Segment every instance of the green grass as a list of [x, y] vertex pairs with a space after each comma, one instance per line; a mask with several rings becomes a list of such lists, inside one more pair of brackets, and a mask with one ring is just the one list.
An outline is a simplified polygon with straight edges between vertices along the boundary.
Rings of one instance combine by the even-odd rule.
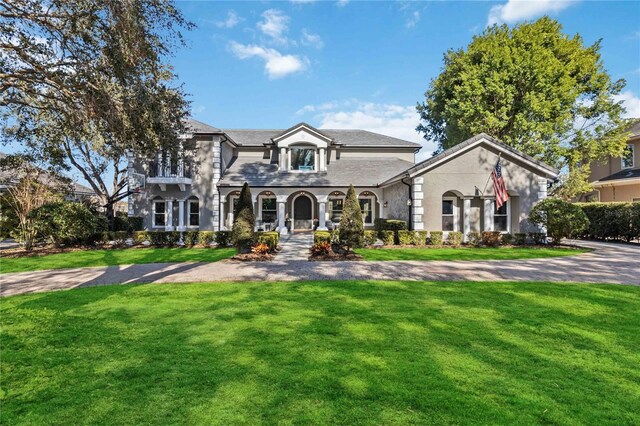
[[430, 261], [439, 260], [446, 261], [465, 260], [469, 261], [490, 260], [511, 260], [520, 259], [543, 258], [574, 255], [591, 251], [587, 249], [563, 248], [534, 248], [530, 247], [514, 248], [468, 248], [464, 247], [456, 248], [449, 247], [441, 248], [417, 248], [391, 248], [357, 249], [356, 253], [361, 254], [366, 261], [374, 261], [413, 260], [425, 260]]
[[228, 283], [105, 286], [0, 299], [2, 397], [1, 424], [383, 424], [640, 424], [640, 288], [631, 286], [534, 283], [354, 282]]
[[193, 262], [213, 262], [232, 257], [235, 253], [235, 249], [231, 248], [214, 249], [204, 248], [133, 248], [129, 249], [96, 250], [74, 251], [45, 255], [14, 258], [0, 258], [0, 273], [22, 272], [38, 270], [74, 268], [84, 267], [152, 263]]

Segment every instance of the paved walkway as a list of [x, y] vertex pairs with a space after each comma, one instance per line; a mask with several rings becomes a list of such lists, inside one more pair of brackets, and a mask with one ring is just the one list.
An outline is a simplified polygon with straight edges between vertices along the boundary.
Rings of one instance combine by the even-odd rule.
[[[0, 275], [0, 296], [120, 283], [236, 281], [349, 280], [441, 280], [464, 281], [554, 281], [596, 283], [614, 283], [640, 285], [640, 246], [586, 242], [578, 242], [583, 246], [594, 248], [593, 252], [573, 256], [543, 259], [500, 261], [452, 261], [326, 262], [311, 262], [299, 259], [300, 252], [292, 249], [289, 253], [286, 248], [274, 261], [245, 263], [234, 261], [222, 261], [214, 263], [188, 263], [129, 265], [29, 272]], [[291, 247], [299, 244], [297, 238], [293, 240]]]
[[311, 232], [295, 233], [285, 235], [280, 236], [280, 244], [281, 250], [277, 256], [278, 261], [306, 261], [309, 256], [309, 250], [313, 243], [313, 233]]

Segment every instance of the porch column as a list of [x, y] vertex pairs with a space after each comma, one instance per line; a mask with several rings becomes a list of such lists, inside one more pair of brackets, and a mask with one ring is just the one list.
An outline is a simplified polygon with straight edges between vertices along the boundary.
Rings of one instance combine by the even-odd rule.
[[221, 231], [226, 229], [225, 224], [225, 219], [224, 221], [225, 216], [224, 214], [226, 210], [226, 199], [223, 198], [220, 202], [219, 226], [219, 230], [221, 230]]
[[287, 196], [280, 195], [276, 197], [278, 210], [278, 226], [277, 231], [282, 235], [286, 235], [288, 232], [285, 223], [286, 210], [286, 206]]
[[184, 209], [185, 200], [179, 200], [179, 215], [178, 230], [183, 232], [185, 228], [184, 215], [185, 214]]
[[324, 195], [326, 196], [317, 196], [317, 198], [319, 205], [319, 222], [317, 230], [319, 230], [323, 231], [328, 230], [326, 226], [326, 207], [328, 200], [328, 195]]
[[493, 231], [493, 210], [492, 199], [485, 198], [484, 201], [484, 231]]
[[[541, 201], [547, 198], [547, 179], [545, 178], [539, 178], [538, 181], [538, 188], [539, 186], [538, 195], [538, 201]], [[547, 233], [547, 229], [543, 226], [539, 226], [539, 232], [546, 234]], [[510, 209], [511, 207], [509, 204], [508, 208]], [[509, 221], [510, 219], [510, 214], [509, 216]]]
[[468, 241], [468, 235], [470, 231], [470, 222], [471, 202], [471, 198], [465, 197], [463, 200], [463, 241], [466, 242]]
[[167, 207], [167, 223], [165, 227], [166, 232], [167, 231], [173, 231], [173, 202], [172, 200], [168, 200], [166, 201]]
[[320, 148], [319, 159], [319, 171], [326, 171], [326, 163], [325, 152], [326, 152], [325, 148]]
[[287, 171], [287, 157], [286, 148], [282, 147], [281, 149], [280, 147], [280, 171]]

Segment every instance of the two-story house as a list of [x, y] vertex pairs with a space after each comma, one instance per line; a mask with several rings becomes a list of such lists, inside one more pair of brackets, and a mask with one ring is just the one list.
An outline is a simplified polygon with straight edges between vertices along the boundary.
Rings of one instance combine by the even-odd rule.
[[[303, 122], [285, 130], [222, 130], [191, 119], [188, 123], [191, 133], [181, 138], [177, 159], [162, 155], [149, 159], [131, 157], [129, 167], [132, 185], [143, 187], [140, 192], [129, 197], [129, 214], [144, 217], [146, 228], [152, 230], [224, 230], [232, 227], [234, 206], [244, 183], [249, 183], [253, 196], [257, 227], [285, 232], [330, 228], [340, 221], [346, 190], [351, 183], [357, 191], [365, 227], [372, 228], [376, 218], [390, 218], [408, 221], [411, 228], [417, 230], [470, 231], [493, 230], [516, 232], [532, 230], [526, 220], [529, 211], [537, 201], [546, 197], [548, 183], [557, 178], [557, 170], [520, 152], [482, 133], [422, 162], [415, 164], [415, 155], [421, 147], [416, 143], [362, 130], [317, 129]], [[510, 200], [499, 209], [495, 208], [493, 189], [489, 178], [500, 155]]]
[[624, 202], [640, 201], [640, 119], [629, 128], [630, 136], [627, 142], [627, 147], [622, 157], [609, 157], [605, 161], [595, 162], [591, 164], [591, 172], [589, 178], [589, 182], [593, 184], [594, 191], [580, 197], [579, 201]]

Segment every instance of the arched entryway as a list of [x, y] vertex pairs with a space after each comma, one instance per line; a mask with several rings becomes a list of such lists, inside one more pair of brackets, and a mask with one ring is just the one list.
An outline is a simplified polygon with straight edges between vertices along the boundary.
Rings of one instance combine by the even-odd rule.
[[314, 211], [313, 200], [308, 194], [302, 193], [296, 196], [293, 200], [292, 211], [293, 230], [299, 231], [300, 230], [311, 230], [313, 227]]

